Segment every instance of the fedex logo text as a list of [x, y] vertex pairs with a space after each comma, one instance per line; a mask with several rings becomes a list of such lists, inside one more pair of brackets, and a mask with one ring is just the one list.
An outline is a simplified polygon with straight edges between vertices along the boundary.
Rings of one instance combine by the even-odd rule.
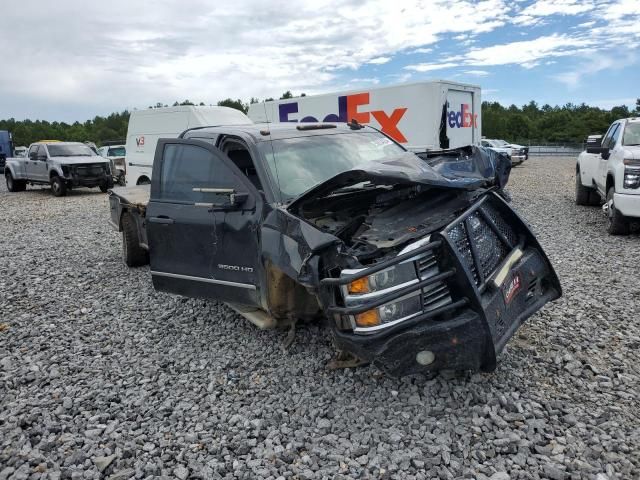
[[[355, 119], [358, 123], [365, 124], [370, 123], [372, 117], [377, 121], [381, 128], [381, 131], [401, 143], [406, 143], [407, 139], [399, 129], [398, 124], [407, 110], [407, 107], [396, 108], [389, 114], [382, 110], [368, 111], [358, 111], [359, 107], [368, 105], [370, 102], [370, 95], [368, 92], [342, 96], [338, 97], [338, 114], [332, 113], [325, 116], [322, 121], [327, 122], [349, 122]], [[279, 122], [298, 122], [298, 120], [290, 119], [289, 116], [298, 112], [298, 102], [293, 102], [289, 103], [284, 103], [279, 105]], [[318, 122], [318, 118], [311, 116], [304, 116], [299, 122]]]
[[478, 114], [472, 114], [470, 110], [469, 104], [460, 104], [460, 110], [456, 112], [454, 110], [450, 110], [447, 117], [448, 119], [448, 124], [450, 128], [458, 128], [477, 127], [477, 120]]

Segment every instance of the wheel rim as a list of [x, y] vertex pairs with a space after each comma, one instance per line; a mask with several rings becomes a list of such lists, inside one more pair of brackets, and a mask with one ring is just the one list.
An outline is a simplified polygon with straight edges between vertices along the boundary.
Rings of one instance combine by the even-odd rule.
[[59, 193], [60, 189], [57, 181], [54, 180], [52, 184], [52, 189], [55, 194]]
[[615, 207], [613, 197], [613, 195], [607, 195], [607, 202], [608, 206], [607, 210], [607, 214], [609, 222], [612, 224], [615, 213]]

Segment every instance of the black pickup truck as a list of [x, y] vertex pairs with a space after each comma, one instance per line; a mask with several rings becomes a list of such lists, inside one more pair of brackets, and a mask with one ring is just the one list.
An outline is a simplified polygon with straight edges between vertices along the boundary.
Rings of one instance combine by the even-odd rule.
[[155, 289], [191, 297], [205, 297], [224, 302], [262, 328], [291, 325], [300, 320], [316, 321], [328, 317], [337, 350], [355, 362], [372, 362], [393, 376], [429, 374], [442, 369], [493, 371], [499, 353], [522, 322], [562, 293], [558, 279], [536, 237], [500, 194], [510, 170], [509, 159], [482, 148], [470, 147], [417, 156], [375, 129], [357, 124], [287, 124], [205, 127], [186, 131], [178, 139], [160, 139], [156, 149], [151, 186], [112, 189], [110, 197], [111, 222], [123, 235], [124, 260], [130, 267], [149, 263]]

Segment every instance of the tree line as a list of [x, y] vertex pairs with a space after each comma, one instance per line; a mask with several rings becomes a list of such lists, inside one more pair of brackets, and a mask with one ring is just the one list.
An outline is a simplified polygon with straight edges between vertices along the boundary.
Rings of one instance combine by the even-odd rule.
[[[583, 104], [575, 105], [570, 103], [563, 106], [551, 106], [547, 104], [540, 107], [534, 100], [521, 107], [514, 105], [506, 107], [497, 102], [482, 102], [482, 135], [488, 138], [498, 138], [519, 143], [581, 143], [589, 134], [604, 133], [611, 122], [617, 119], [636, 115], [640, 117], [640, 97], [633, 111], [623, 105], [608, 110]], [[99, 146], [108, 141], [124, 141], [126, 134], [130, 112], [124, 111], [111, 114], [105, 117], [97, 116], [91, 120], [73, 123], [24, 120], [18, 121], [14, 119], [0, 120], [0, 130], [9, 130], [13, 135], [15, 145], [26, 145], [44, 139], [55, 139], [69, 141], [93, 141]], [[217, 105], [235, 108], [246, 113], [250, 104], [259, 102], [258, 98], [253, 98], [247, 103], [239, 99], [228, 98], [217, 102]], [[171, 106], [186, 105], [205, 105], [204, 101], [197, 103], [186, 100], [181, 102], [176, 101]], [[170, 104], [158, 103], [147, 108], [165, 108]], [[293, 98], [291, 91], [286, 91], [280, 99]], [[274, 100], [268, 97], [265, 101]]]

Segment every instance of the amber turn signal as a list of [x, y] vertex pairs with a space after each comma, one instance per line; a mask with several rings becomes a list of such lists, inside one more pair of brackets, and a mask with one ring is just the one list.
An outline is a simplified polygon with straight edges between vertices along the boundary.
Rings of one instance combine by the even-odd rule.
[[369, 278], [365, 277], [361, 278], [355, 280], [348, 285], [348, 292], [351, 294], [357, 294], [366, 293], [370, 292], [368, 279]]
[[364, 312], [355, 316], [356, 325], [359, 327], [371, 327], [380, 325], [380, 320], [379, 315], [377, 310], [371, 310]]

